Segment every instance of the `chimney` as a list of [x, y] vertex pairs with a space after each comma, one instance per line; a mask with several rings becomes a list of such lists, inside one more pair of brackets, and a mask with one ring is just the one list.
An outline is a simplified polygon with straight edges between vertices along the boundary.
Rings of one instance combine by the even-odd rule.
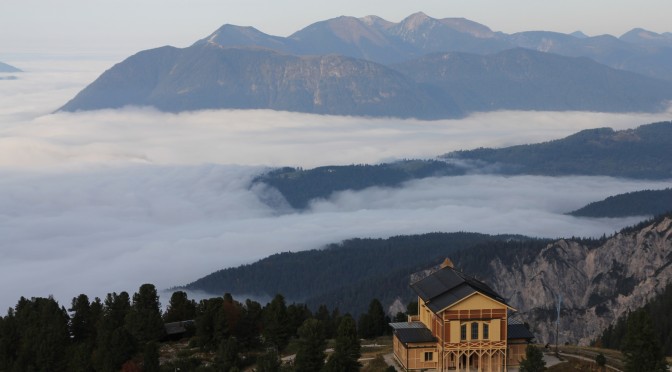
[[453, 263], [449, 258], [445, 258], [445, 259], [441, 265], [440, 266], [441, 270], [442, 269], [447, 267], [454, 268], [454, 264]]

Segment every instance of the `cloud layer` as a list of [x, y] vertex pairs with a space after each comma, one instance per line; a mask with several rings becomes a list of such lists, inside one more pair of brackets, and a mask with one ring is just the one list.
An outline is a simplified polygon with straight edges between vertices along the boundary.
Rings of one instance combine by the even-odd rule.
[[55, 295], [63, 304], [81, 292], [100, 297], [111, 291], [135, 291], [141, 283], [150, 282], [162, 288], [185, 283], [224, 267], [250, 262], [276, 252], [310, 249], [351, 237], [386, 237], [392, 235], [456, 230], [545, 236], [594, 236], [615, 231], [640, 219], [588, 220], [565, 216], [566, 212], [610, 195], [647, 188], [669, 188], [669, 182], [628, 181], [601, 177], [517, 177], [471, 176], [413, 181], [398, 189], [373, 189], [335, 194], [330, 200], [317, 201], [303, 213], [280, 213], [259, 201], [264, 189], [248, 187], [252, 178], [270, 166], [286, 165], [309, 167], [327, 164], [370, 163], [399, 158], [430, 157], [454, 150], [485, 146], [500, 146], [554, 139], [582, 129], [605, 126], [625, 128], [665, 119], [670, 115], [617, 115], [593, 113], [536, 113], [504, 112], [475, 115], [466, 119], [426, 122], [413, 120], [330, 117], [271, 111], [214, 111], [168, 114], [145, 108], [49, 115], [108, 64], [78, 64], [69, 69], [57, 60], [48, 66], [37, 64], [17, 81], [0, 81], [0, 282], [0, 308], [12, 307], [20, 297]]

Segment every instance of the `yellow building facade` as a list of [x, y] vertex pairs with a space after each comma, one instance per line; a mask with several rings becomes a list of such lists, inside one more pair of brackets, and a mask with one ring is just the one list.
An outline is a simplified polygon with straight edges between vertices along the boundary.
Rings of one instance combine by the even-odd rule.
[[410, 286], [418, 295], [418, 315], [409, 318], [408, 322], [390, 323], [394, 330], [393, 343], [395, 358], [407, 371], [439, 371], [500, 372], [519, 364], [521, 347], [524, 355], [524, 348], [534, 336], [519, 322], [509, 323], [508, 314], [515, 310], [506, 304], [505, 300], [485, 284], [453, 268], [452, 263], [447, 259], [439, 270]]

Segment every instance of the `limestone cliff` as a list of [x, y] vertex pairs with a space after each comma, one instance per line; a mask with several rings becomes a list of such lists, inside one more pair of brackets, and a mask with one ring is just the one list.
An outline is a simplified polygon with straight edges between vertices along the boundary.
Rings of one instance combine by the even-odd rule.
[[635, 231], [621, 232], [597, 246], [588, 246], [572, 240], [560, 240], [549, 245], [531, 259], [513, 261], [495, 257], [490, 262], [487, 277], [482, 278], [508, 300], [509, 304], [521, 312], [532, 327], [540, 342], [555, 342], [556, 301], [558, 295], [562, 295], [562, 305], [559, 342], [587, 344], [612, 322], [626, 312], [639, 308], [663, 289], [672, 279], [672, 219], [667, 217]]

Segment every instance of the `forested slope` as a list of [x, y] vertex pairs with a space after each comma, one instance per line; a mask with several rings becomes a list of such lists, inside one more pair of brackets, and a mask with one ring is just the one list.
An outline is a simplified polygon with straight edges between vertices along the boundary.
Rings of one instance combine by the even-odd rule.
[[672, 188], [668, 188], [663, 190], [646, 190], [622, 194], [609, 197], [604, 200], [591, 203], [569, 214], [574, 216], [597, 217], [608, 217], [612, 218], [616, 217], [637, 216], [653, 216], [672, 211]]
[[604, 128], [585, 130], [565, 138], [544, 143], [515, 146], [498, 149], [484, 148], [468, 151], [458, 151], [442, 156], [446, 159], [471, 161], [475, 167], [496, 166], [502, 174], [524, 174], [553, 176], [574, 175], [598, 175], [644, 179], [663, 179], [672, 178], [672, 153], [672, 122], [659, 122], [628, 130], [616, 131], [610, 128]]
[[669, 316], [672, 314], [672, 285], [668, 285], [662, 292], [649, 302], [642, 308], [619, 318], [617, 322], [606, 329], [597, 339], [595, 343], [601, 347], [616, 349], [622, 349], [629, 322], [640, 312], [646, 312], [655, 323], [654, 332], [663, 347], [665, 355], [672, 355], [672, 317]]
[[548, 242], [517, 236], [502, 235], [495, 236], [473, 233], [431, 233], [422, 235], [400, 236], [383, 239], [352, 239], [320, 249], [293, 253], [287, 252], [273, 255], [252, 264], [218, 271], [187, 285], [187, 289], [204, 291], [215, 294], [224, 292], [263, 296], [272, 296], [277, 293], [283, 293], [289, 300], [305, 302], [314, 309], [322, 303], [332, 308], [338, 306], [342, 312], [361, 313], [371, 298], [379, 298], [387, 307], [397, 296], [406, 301], [410, 299], [409, 276], [413, 273], [427, 268], [442, 261], [446, 257], [455, 257], [457, 261], [468, 263], [480, 256], [479, 252], [468, 248], [489, 243], [508, 241], [513, 242], [534, 242], [534, 248], [538, 250]]
[[398, 162], [374, 165], [323, 166], [312, 169], [291, 168], [287, 167], [274, 170], [255, 179], [253, 183], [264, 183], [278, 190], [292, 207], [299, 209], [306, 208], [312, 199], [329, 197], [333, 192], [348, 190], [361, 190], [371, 186], [386, 187], [395, 187], [408, 180], [428, 177], [462, 175], [466, 171], [462, 168], [442, 161], [430, 160], [405, 160]]

